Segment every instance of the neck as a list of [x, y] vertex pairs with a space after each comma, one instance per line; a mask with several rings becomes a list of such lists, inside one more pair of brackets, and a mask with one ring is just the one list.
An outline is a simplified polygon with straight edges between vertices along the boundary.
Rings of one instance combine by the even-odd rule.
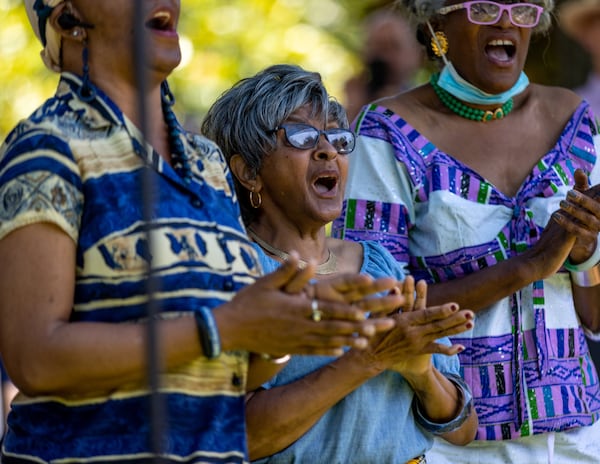
[[479, 105], [487, 107], [503, 105], [527, 88], [529, 81], [524, 72], [521, 72], [518, 79], [510, 89], [497, 94], [490, 94], [478, 88], [463, 78], [454, 67], [451, 62], [448, 62], [439, 75], [437, 83], [439, 87], [461, 101], [466, 102], [472, 105]]
[[513, 99], [512, 97], [506, 102], [500, 106], [491, 108], [486, 107], [482, 108], [476, 105], [469, 105], [464, 103], [440, 86], [438, 82], [438, 74], [433, 74], [430, 78], [430, 83], [441, 102], [449, 109], [456, 114], [464, 118], [475, 121], [485, 122], [503, 118], [511, 112], [513, 108]]
[[297, 234], [288, 233], [280, 230], [274, 233], [278, 229], [272, 228], [262, 228], [256, 225], [248, 226], [248, 235], [269, 255], [276, 258], [281, 261], [285, 261], [288, 258], [291, 251], [295, 251], [299, 254], [301, 261], [301, 265], [305, 266], [309, 261], [318, 264], [317, 273], [324, 274], [335, 272], [336, 268], [336, 256], [328, 249], [324, 229], [319, 230], [317, 234], [303, 237]]
[[154, 87], [147, 93], [144, 103], [145, 109], [143, 121], [140, 115], [140, 104], [139, 95], [135, 87], [127, 84], [127, 83], [108, 85], [101, 81], [95, 85], [106, 93], [111, 100], [117, 103], [124, 115], [141, 131], [143, 131], [146, 139], [159, 154], [168, 162], [170, 161], [170, 153], [168, 133], [165, 123], [161, 101], [161, 96], [160, 85]]

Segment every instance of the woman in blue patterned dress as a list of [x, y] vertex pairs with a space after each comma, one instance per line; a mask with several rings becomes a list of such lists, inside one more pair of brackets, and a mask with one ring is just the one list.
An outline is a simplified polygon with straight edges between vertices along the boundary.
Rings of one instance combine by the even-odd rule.
[[[401, 464], [421, 456], [430, 448], [434, 434], [456, 444], [464, 444], [472, 439], [476, 426], [475, 416], [469, 411], [468, 390], [456, 382], [458, 370], [456, 354], [460, 347], [439, 338], [471, 329], [471, 312], [450, 304], [424, 309], [425, 285], [417, 284], [419, 299], [416, 312], [407, 304], [403, 312], [395, 315], [396, 328], [374, 342], [365, 351], [349, 350], [342, 356], [294, 356], [276, 377], [248, 396], [247, 413], [250, 458], [259, 462], [334, 464], [380, 463]], [[354, 146], [354, 134], [349, 130], [345, 110], [336, 102], [331, 100], [318, 74], [290, 65], [275, 65], [236, 84], [211, 107], [202, 126], [203, 133], [219, 143], [231, 167], [248, 229], [265, 270], [277, 270], [290, 250], [297, 250], [303, 259], [318, 262], [317, 279], [328, 279], [340, 272], [359, 272], [375, 277], [392, 276], [400, 281], [405, 277], [403, 268], [380, 244], [367, 241], [356, 243], [326, 237], [326, 225], [340, 214], [349, 157]], [[403, 289], [408, 301], [413, 298], [414, 280], [407, 276]]]
[[[2, 451], [2, 464], [59, 462], [146, 463], [158, 452], [161, 463], [247, 463], [244, 406], [246, 389], [265, 381], [282, 366], [247, 353], [339, 353], [344, 346], [365, 347], [369, 335], [394, 327], [391, 318], [365, 320], [366, 311], [389, 311], [402, 302], [401, 294], [361, 301], [364, 296], [393, 288], [397, 280], [347, 275], [332, 281], [308, 285], [315, 266], [301, 270], [295, 257], [277, 271], [261, 278], [262, 268], [245, 232], [227, 163], [218, 147], [206, 138], [183, 131], [172, 110], [173, 100], [165, 81], [181, 57], [176, 27], [180, 12], [179, 0], [144, 0], [141, 15], [148, 57], [139, 73], [147, 78], [144, 93], [137, 86], [134, 43], [135, 2], [119, 0], [26, 0], [30, 22], [44, 46], [42, 57], [50, 69], [62, 72], [56, 93], [11, 132], [0, 151], [0, 350], [9, 375], [20, 391], [12, 404]], [[156, 396], [165, 411], [151, 427], [147, 358], [148, 315], [154, 320], [157, 340]], [[146, 101], [147, 138], [142, 134], [138, 102]], [[146, 209], [141, 186], [149, 176], [154, 187], [146, 199], [151, 207]], [[156, 280], [149, 306], [149, 271]], [[311, 318], [315, 308], [325, 321], [318, 323]]]
[[600, 454], [600, 387], [585, 339], [600, 332], [600, 250], [597, 238], [600, 227], [600, 206], [588, 186], [600, 180], [596, 149], [597, 127], [589, 105], [569, 90], [530, 84], [523, 70], [532, 36], [546, 31], [551, 23], [552, 0], [526, 2], [406, 0], [406, 6], [419, 24], [419, 37], [432, 55], [441, 59], [443, 67], [425, 86], [367, 105], [356, 119], [357, 147], [351, 160], [344, 212], [334, 225], [334, 236], [351, 240], [376, 239], [386, 246], [398, 261], [407, 264], [410, 273], [429, 282], [429, 301], [435, 304], [448, 298], [476, 311], [477, 323], [473, 330], [450, 339], [467, 347], [460, 355], [462, 374], [473, 391], [480, 424], [475, 442], [460, 448], [438, 441], [430, 454], [436, 463], [596, 463]]

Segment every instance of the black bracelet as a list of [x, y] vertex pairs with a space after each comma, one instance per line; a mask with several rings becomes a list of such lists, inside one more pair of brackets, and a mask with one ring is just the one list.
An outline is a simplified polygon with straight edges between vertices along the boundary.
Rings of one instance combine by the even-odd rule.
[[219, 333], [212, 313], [207, 307], [200, 307], [194, 311], [194, 316], [200, 341], [204, 355], [209, 359], [213, 359], [219, 356], [221, 352], [221, 346]]

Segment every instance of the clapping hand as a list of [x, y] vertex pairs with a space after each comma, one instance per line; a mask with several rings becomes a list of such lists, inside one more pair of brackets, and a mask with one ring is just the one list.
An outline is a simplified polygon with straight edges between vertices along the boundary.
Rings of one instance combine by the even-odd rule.
[[565, 200], [561, 201], [559, 211], [553, 215], [553, 219], [557, 222], [570, 234], [576, 237], [575, 242], [570, 252], [569, 257], [572, 262], [579, 263], [588, 259], [596, 248], [597, 238], [600, 231], [600, 191], [600, 184], [590, 188], [587, 177], [581, 169], [577, 169], [574, 174], [575, 180], [574, 190], [569, 191]]
[[404, 302], [397, 312], [390, 316], [396, 321], [395, 327], [390, 331], [373, 338], [363, 357], [378, 370], [392, 369], [405, 375], [410, 374], [415, 375], [429, 369], [431, 365], [431, 354], [438, 353], [453, 355], [461, 351], [463, 347], [459, 345], [447, 345], [437, 341], [441, 338], [461, 333], [473, 327], [474, 314], [468, 310], [460, 310], [456, 303], [447, 303], [443, 305], [426, 308], [427, 284], [423, 281], [418, 282], [415, 289], [414, 277], [408, 276], [402, 284], [402, 289], [395, 291], [404, 295]]
[[[341, 355], [345, 346], [362, 349], [367, 348], [369, 337], [394, 327], [394, 320], [388, 316], [370, 320], [366, 317], [368, 312], [389, 313], [394, 307], [403, 304], [403, 295], [389, 292], [396, 284], [395, 279], [389, 278], [374, 279], [366, 275], [354, 274], [343, 274], [313, 282], [315, 268], [312, 264], [301, 270], [298, 265], [298, 258], [294, 253], [290, 259], [275, 271], [259, 279], [253, 284], [240, 290], [231, 301], [214, 312], [220, 328], [224, 323], [238, 328], [238, 345], [232, 348], [276, 355], [285, 353], [302, 354]], [[373, 296], [383, 292], [385, 296]]]

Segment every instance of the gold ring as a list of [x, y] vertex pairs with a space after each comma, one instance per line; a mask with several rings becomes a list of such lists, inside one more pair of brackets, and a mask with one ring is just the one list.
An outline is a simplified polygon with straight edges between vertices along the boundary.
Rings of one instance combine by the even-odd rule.
[[322, 313], [319, 309], [318, 303], [317, 299], [313, 299], [311, 302], [311, 308], [312, 312], [311, 319], [316, 322], [317, 322], [321, 321], [322, 317]]

